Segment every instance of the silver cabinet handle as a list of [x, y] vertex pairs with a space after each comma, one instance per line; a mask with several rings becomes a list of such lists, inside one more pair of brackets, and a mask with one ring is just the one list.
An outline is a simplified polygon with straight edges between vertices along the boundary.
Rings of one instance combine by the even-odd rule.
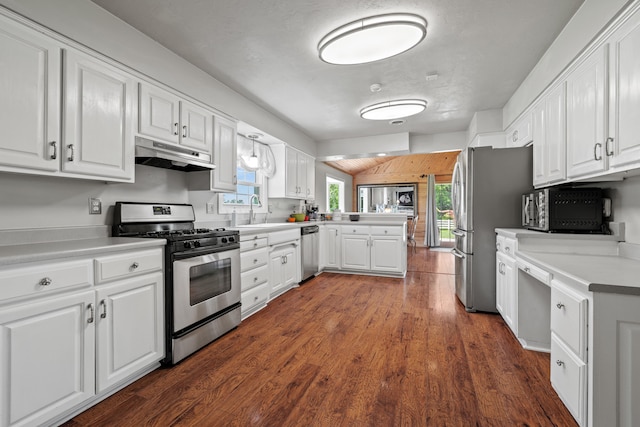
[[134, 262], [131, 266], [130, 269], [133, 270], [137, 270], [135, 269], [139, 268], [139, 264], [138, 262]]
[[253, 262], [255, 265], [258, 261], [258, 259], [254, 259]]
[[187, 135], [187, 126], [185, 125], [182, 127], [183, 131], [182, 137], [185, 137], [186, 139]]
[[87, 308], [90, 310], [90, 316], [87, 320], [87, 323], [93, 323], [94, 321], [94, 307], [93, 303], [90, 303]]
[[100, 303], [101, 306], [103, 311], [102, 312], [100, 315], [100, 318], [106, 318], [107, 316], [107, 307], [106, 302], [103, 298]]
[[607, 156], [613, 156], [614, 153], [612, 149], [610, 149], [610, 143], [613, 143], [614, 139], [615, 138], [609, 137], [606, 139], [605, 146], [605, 151]]
[[238, 180], [237, 182], [237, 175], [234, 175], [233, 178], [233, 183], [234, 185], [237, 184]]
[[594, 158], [597, 162], [598, 161], [602, 160], [602, 155], [598, 156], [597, 151], [598, 151], [598, 147], [602, 148], [602, 144], [600, 143], [596, 143], [594, 146]]
[[178, 129], [179, 125], [178, 123], [174, 123], [174, 135], [178, 135]]
[[556, 305], [556, 306], [558, 309], [562, 309], [566, 306], [560, 302], [559, 301]]
[[511, 251], [510, 247], [506, 246], [505, 248], [505, 252], [508, 253], [510, 253], [510, 249]]
[[257, 301], [258, 301], [259, 297], [257, 296], [254, 297], [254, 302]]
[[67, 160], [71, 162], [74, 161], [74, 145], [72, 144], [70, 144], [66, 147], [70, 150], [70, 155]]
[[528, 273], [529, 271], [530, 273], [530, 268], [529, 267], [525, 267], [524, 270], [524, 271]]
[[513, 132], [513, 142], [516, 142], [518, 139], [518, 130], [517, 130]]
[[257, 282], [258, 281], [258, 277], [254, 277], [254, 282]]
[[50, 155], [50, 159], [56, 159], [57, 157], [57, 143], [56, 141], [52, 141], [51, 143], [50, 141], [50, 146], [54, 147], [53, 148], [53, 153], [54, 154]]
[[48, 277], [44, 277], [39, 281], [39, 285], [43, 286], [47, 286], [51, 284], [52, 283], [52, 279]]
[[563, 366], [564, 364], [564, 362], [560, 360], [556, 360], [556, 364], [559, 366]]
[[253, 246], [256, 247], [258, 246], [258, 243], [256, 242], [254, 242]]
[[500, 243], [496, 243], [496, 249], [499, 251], [501, 247]]

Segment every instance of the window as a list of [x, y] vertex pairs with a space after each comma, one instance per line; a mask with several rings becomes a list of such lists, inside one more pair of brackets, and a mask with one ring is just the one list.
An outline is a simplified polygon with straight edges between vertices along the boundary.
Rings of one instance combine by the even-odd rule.
[[452, 232], [455, 228], [455, 222], [454, 224], [451, 196], [451, 186], [450, 182], [445, 184], [435, 184], [435, 193], [438, 227], [440, 231], [440, 237], [441, 241], [453, 241], [454, 239]]
[[345, 213], [344, 181], [339, 180], [328, 176], [326, 178], [326, 193], [327, 197], [326, 201], [327, 211], [332, 212], [337, 209]]
[[253, 194], [258, 196], [262, 205], [254, 198], [253, 202], [254, 212], [266, 212], [266, 207], [268, 202], [267, 197], [266, 185], [265, 180], [258, 171], [249, 171], [237, 166], [237, 172], [238, 182], [236, 188], [236, 192], [230, 193], [222, 193], [219, 197], [219, 213], [231, 213], [234, 209], [238, 211], [248, 210], [250, 206], [249, 202]]

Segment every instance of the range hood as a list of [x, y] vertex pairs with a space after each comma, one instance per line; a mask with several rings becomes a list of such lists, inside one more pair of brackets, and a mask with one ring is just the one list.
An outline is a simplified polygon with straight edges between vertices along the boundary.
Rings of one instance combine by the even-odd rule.
[[135, 162], [138, 164], [168, 169], [179, 170], [186, 172], [212, 170], [216, 167], [211, 162], [211, 155], [194, 150], [165, 143], [155, 141], [140, 137], [135, 137]]

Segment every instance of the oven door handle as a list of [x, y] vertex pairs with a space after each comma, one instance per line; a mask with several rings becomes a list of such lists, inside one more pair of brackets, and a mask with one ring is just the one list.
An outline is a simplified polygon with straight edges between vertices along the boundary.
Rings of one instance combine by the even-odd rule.
[[176, 260], [180, 260], [192, 258], [200, 256], [225, 252], [237, 249], [239, 250], [239, 244], [234, 244], [219, 248], [215, 248], [207, 247], [196, 249], [189, 250], [184, 252], [176, 252], [172, 254], [172, 259], [178, 261]]

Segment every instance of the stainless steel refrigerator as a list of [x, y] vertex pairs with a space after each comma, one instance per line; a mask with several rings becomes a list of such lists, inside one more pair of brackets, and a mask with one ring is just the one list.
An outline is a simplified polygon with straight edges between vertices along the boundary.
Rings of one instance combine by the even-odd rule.
[[453, 232], [455, 236], [455, 247], [452, 252], [455, 256], [455, 277], [456, 295], [468, 311], [496, 312], [496, 261], [495, 228], [521, 227], [521, 196], [532, 189], [532, 147], [525, 147], [494, 149], [490, 147], [471, 147], [464, 150], [458, 156], [452, 179], [452, 201], [456, 226]]

